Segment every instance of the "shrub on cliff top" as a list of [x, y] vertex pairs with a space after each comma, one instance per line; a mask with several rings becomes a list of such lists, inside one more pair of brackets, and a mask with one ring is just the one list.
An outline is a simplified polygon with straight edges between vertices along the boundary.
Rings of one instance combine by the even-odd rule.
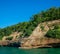
[[60, 25], [56, 26], [55, 25], [54, 29], [48, 31], [46, 35], [46, 37], [55, 38], [60, 38], [60, 26], [59, 28]]

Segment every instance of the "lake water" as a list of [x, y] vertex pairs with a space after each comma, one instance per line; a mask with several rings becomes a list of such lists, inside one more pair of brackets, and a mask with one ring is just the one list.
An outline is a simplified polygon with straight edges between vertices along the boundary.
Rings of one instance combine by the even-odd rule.
[[0, 47], [0, 54], [60, 54], [60, 48], [46, 48], [34, 49], [21, 49], [9, 47]]

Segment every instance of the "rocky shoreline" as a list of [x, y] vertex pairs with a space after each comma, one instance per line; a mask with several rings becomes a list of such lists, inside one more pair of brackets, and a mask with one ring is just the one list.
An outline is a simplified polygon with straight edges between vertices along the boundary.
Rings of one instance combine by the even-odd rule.
[[21, 48], [21, 47], [26, 49], [27, 47], [27, 49], [34, 48], [58, 48], [59, 47], [60, 49], [60, 39], [47, 38], [43, 38], [41, 39], [37, 39], [33, 40], [33, 42], [30, 41], [32, 40], [28, 40], [28, 42], [23, 43], [20, 48]]
[[[36, 39], [36, 41], [32, 43], [28, 42], [28, 44], [26, 46], [25, 43], [21, 43], [21, 42], [14, 40], [16, 41], [7, 41], [9, 40], [4, 41], [0, 41], [0, 46], [7, 47], [5, 46], [10, 47], [15, 47], [25, 49], [38, 48], [58, 48], [59, 47], [60, 49], [60, 39], [55, 39], [49, 38], [45, 38], [42, 40], [38, 40], [39, 43], [38, 44]], [[40, 43], [40, 41], [41, 41], [41, 42]]]
[[4, 41], [0, 41], [0, 46], [5, 47], [20, 47], [20, 42], [16, 41], [12, 41], [6, 40]]

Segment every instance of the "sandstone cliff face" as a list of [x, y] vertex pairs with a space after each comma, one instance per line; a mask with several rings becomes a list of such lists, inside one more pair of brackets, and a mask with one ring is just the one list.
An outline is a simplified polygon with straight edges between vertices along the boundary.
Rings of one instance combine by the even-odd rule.
[[[4, 36], [2, 39], [1, 41], [0, 39], [0, 46], [11, 46], [16, 47], [20, 46], [20, 42], [19, 39], [18, 39], [21, 33], [22, 32], [16, 32], [12, 33], [12, 34], [8, 36]], [[7, 40], [7, 38], [10, 38], [8, 37], [13, 37], [12, 40]]]
[[9, 37], [14, 37], [12, 38], [13, 42], [15, 40], [20, 36], [21, 32], [15, 32], [13, 33], [8, 36], [4, 36], [2, 39], [3, 41], [7, 40], [5, 39]]
[[0, 42], [1, 47], [2, 45], [7, 46], [12, 46], [13, 43], [15, 46], [15, 43], [19, 46], [23, 47], [24, 49], [24, 47], [31, 48], [46, 47], [52, 47], [56, 45], [57, 42], [60, 47], [60, 39], [54, 39], [45, 37], [45, 35], [49, 29], [53, 29], [55, 24], [60, 24], [60, 20], [53, 20], [55, 21], [50, 21], [41, 23], [39, 24], [28, 38], [24, 38], [20, 40], [17, 40], [17, 36], [19, 39], [19, 34], [20, 36], [21, 32], [17, 33], [19, 32], [15, 32], [10, 35], [11, 36], [14, 38], [10, 41], [5, 39], [9, 36], [5, 37], [3, 37], [3, 40], [1, 41]]
[[[22, 43], [22, 47], [31, 47], [36, 46], [34, 47], [38, 46], [41, 47], [45, 45], [46, 47], [47, 44], [56, 43], [60, 43], [60, 39], [50, 39], [45, 37], [45, 35], [49, 29], [53, 29], [55, 27], [52, 25], [56, 24], [60, 24], [60, 20], [54, 20], [56, 21], [52, 21], [41, 23], [40, 23], [32, 33], [27, 39], [28, 40]], [[45, 27], [42, 29], [41, 26]]]
[[5, 46], [9, 44], [9, 42], [7, 41], [0, 41], [0, 46], [4, 46], [3, 45]]

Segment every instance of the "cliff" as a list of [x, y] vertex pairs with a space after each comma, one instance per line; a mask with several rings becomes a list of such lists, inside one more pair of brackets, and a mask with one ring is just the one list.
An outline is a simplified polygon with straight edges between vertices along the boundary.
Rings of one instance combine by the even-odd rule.
[[[45, 37], [45, 35], [49, 29], [53, 29], [55, 24], [60, 24], [60, 19], [58, 20], [50, 21], [41, 23], [37, 26], [30, 36], [23, 41], [22, 40], [22, 45], [21, 45], [24, 49], [24, 47], [29, 48], [34, 48], [45, 47], [56, 47], [60, 46], [60, 39], [53, 38], [49, 38]], [[44, 29], [41, 28], [41, 26], [44, 26]], [[25, 42], [25, 40], [26, 40], [26, 41]], [[57, 46], [55, 46], [55, 45], [56, 45]]]
[[[22, 33], [21, 32], [17, 33], [19, 32], [15, 32], [11, 34], [10, 35], [10, 36], [7, 36], [3, 37], [2, 41], [0, 41], [0, 46], [4, 46], [15, 47], [28, 48], [35, 48], [48, 47], [60, 47], [60, 39], [54, 38], [49, 38], [45, 36], [46, 34], [49, 30], [49, 29], [53, 29], [55, 27], [53, 26], [57, 24], [60, 25], [60, 19], [58, 20], [49, 21], [38, 24], [38, 26], [37, 26], [29, 37], [19, 38], [21, 36], [18, 36]], [[8, 37], [12, 37], [11, 36], [14, 37], [10, 40], [7, 40]], [[42, 29], [42, 25], [44, 28], [45, 29]], [[18, 37], [18, 38], [17, 39], [17, 37]]]
[[56, 46], [54, 47], [60, 46], [60, 7], [55, 8], [57, 7], [53, 7], [45, 11], [39, 13], [32, 16], [31, 19], [27, 22], [22, 22], [15, 25], [9, 26], [5, 28], [0, 28], [0, 45], [1, 45], [5, 46], [3, 45], [7, 46], [5, 45], [10, 46], [19, 46], [25, 48], [23, 47], [31, 48], [46, 47], [52, 47]]

